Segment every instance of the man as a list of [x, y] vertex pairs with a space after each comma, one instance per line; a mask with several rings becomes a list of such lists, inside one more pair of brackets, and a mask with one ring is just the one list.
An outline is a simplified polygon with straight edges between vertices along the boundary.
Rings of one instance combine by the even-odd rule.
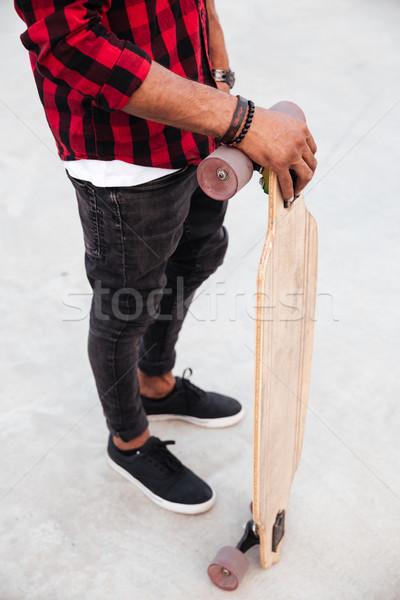
[[[174, 378], [175, 346], [184, 317], [196, 289], [222, 263], [227, 245], [227, 233], [223, 226], [226, 203], [211, 200], [197, 187], [196, 167], [215, 147], [216, 138], [239, 146], [252, 160], [277, 172], [284, 197], [291, 200], [310, 180], [316, 167], [315, 143], [305, 124], [288, 117], [253, 105], [228, 93], [233, 81], [221, 29], [212, 0], [163, 0], [15, 0], [17, 12], [29, 27], [20, 38], [29, 51], [37, 88], [59, 151], [76, 192], [84, 236], [86, 272], [93, 291], [89, 338], [89, 357], [109, 430], [108, 456], [111, 466], [164, 508], [189, 514], [207, 511], [215, 501], [214, 491], [175, 457], [161, 440], [150, 435], [147, 419], [179, 418], [206, 427], [224, 427], [238, 422], [244, 414], [240, 403], [232, 398], [199, 389], [183, 376]], [[294, 190], [289, 168], [298, 173]]]

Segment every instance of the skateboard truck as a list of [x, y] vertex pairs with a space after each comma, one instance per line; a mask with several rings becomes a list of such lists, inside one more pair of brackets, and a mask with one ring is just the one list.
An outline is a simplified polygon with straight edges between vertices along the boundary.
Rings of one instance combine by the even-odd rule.
[[[258, 528], [258, 526], [252, 519], [247, 522], [245, 527], [245, 531], [242, 537], [236, 546], [237, 549], [244, 553], [252, 547], [260, 543]], [[277, 514], [275, 522], [273, 526], [272, 549], [273, 552], [277, 552], [278, 547], [285, 534], [285, 521], [286, 511], [282, 510]]]
[[257, 524], [251, 519], [247, 523], [245, 527], [245, 531], [242, 537], [238, 543], [236, 547], [239, 550], [244, 553], [252, 547], [259, 544], [260, 542]]

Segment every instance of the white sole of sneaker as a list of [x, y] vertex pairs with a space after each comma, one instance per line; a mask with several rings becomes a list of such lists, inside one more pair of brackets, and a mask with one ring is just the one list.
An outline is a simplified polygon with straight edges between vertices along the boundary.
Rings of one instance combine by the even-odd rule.
[[115, 471], [136, 486], [140, 490], [150, 499], [159, 506], [167, 510], [177, 513], [193, 515], [205, 512], [212, 508], [216, 499], [216, 494], [214, 490], [211, 499], [204, 503], [191, 505], [176, 503], [168, 501], [158, 496], [151, 491], [124, 469], [112, 460], [110, 456], [106, 452], [106, 459], [109, 466]]
[[242, 408], [240, 412], [232, 416], [212, 419], [204, 419], [183, 415], [170, 414], [150, 415], [147, 416], [149, 422], [153, 422], [171, 420], [179, 420], [191, 423], [195, 425], [207, 428], [214, 428], [214, 429], [232, 426], [241, 421], [245, 414], [244, 408]]

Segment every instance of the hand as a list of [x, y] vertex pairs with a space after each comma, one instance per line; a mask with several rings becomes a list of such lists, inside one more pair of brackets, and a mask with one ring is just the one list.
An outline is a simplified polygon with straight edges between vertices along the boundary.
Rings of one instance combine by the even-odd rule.
[[[312, 180], [317, 164], [314, 155], [317, 149], [315, 142], [305, 122], [285, 114], [257, 107], [250, 127], [239, 148], [255, 162], [275, 172], [278, 177], [282, 193], [284, 199], [290, 201]], [[297, 175], [297, 179], [294, 188], [289, 169], [293, 169]]]
[[231, 90], [231, 89], [228, 83], [224, 82], [216, 82], [218, 89], [227, 92], [229, 95]]

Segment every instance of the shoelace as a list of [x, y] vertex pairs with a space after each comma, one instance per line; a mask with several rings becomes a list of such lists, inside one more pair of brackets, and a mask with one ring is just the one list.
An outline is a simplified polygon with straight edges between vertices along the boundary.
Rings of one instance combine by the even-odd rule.
[[205, 392], [201, 389], [199, 388], [190, 381], [188, 377], [185, 377], [185, 373], [189, 372], [189, 377], [191, 377], [192, 373], [192, 369], [190, 368], [185, 368], [182, 374], [181, 381], [186, 390], [188, 390], [194, 393], [198, 398], [199, 399], [203, 397], [204, 397]]
[[146, 457], [153, 461], [161, 470], [165, 471], [176, 472], [182, 469], [183, 467], [182, 463], [167, 449], [167, 445], [171, 445], [175, 444], [175, 441], [171, 440], [164, 441], [158, 440], [144, 453]]

